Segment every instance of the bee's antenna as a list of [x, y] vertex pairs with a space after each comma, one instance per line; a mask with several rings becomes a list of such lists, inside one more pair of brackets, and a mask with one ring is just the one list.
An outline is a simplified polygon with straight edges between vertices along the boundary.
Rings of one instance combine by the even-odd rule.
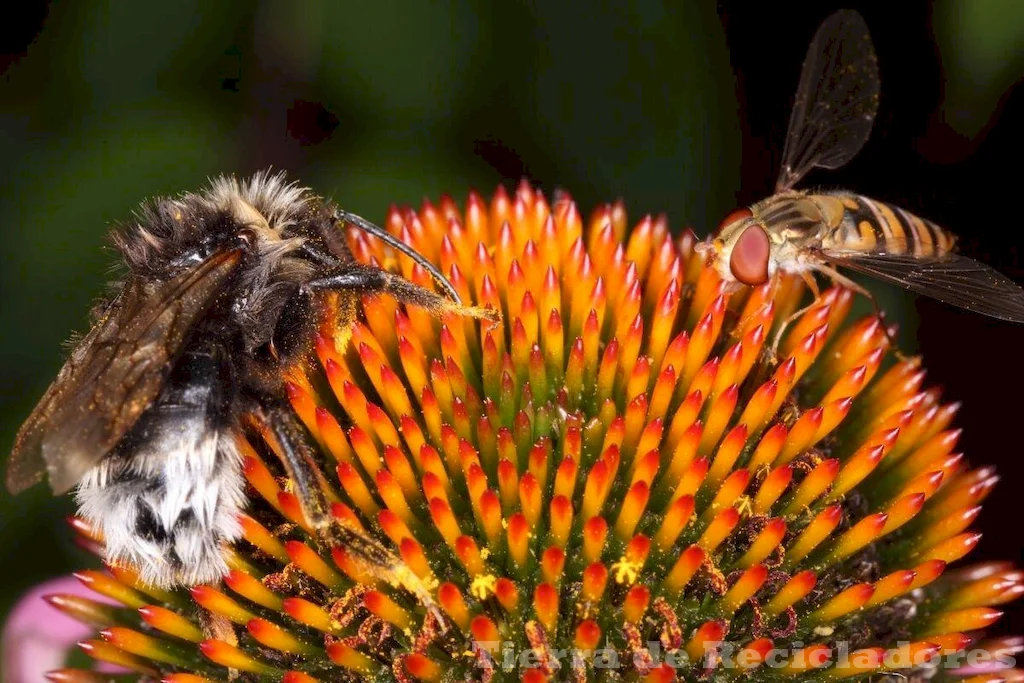
[[444, 290], [449, 297], [457, 304], [461, 305], [461, 299], [454, 287], [436, 266], [413, 248], [399, 240], [382, 228], [355, 214], [338, 209], [335, 216], [340, 220], [350, 224], [363, 231], [378, 238], [388, 245], [402, 252], [427, 271]]

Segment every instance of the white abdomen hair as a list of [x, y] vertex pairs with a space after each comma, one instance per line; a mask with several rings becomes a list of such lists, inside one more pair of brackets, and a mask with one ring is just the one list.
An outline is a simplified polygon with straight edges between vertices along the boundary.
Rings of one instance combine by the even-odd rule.
[[108, 563], [129, 565], [138, 571], [143, 582], [163, 588], [217, 581], [228, 571], [223, 548], [241, 535], [238, 516], [246, 503], [240, 456], [230, 430], [217, 427], [216, 382], [199, 381], [194, 373], [187, 381], [171, 382], [114, 451], [84, 477], [75, 492], [81, 515], [103, 535]]

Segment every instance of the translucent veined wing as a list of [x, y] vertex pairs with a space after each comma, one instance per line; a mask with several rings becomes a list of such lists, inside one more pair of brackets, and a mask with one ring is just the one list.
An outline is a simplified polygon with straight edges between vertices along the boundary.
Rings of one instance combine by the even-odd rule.
[[1024, 322], [1024, 290], [1010, 279], [987, 265], [962, 255], [954, 254], [939, 258], [924, 258], [907, 255], [821, 252], [821, 256], [831, 264], [849, 269], [896, 284], [909, 290], [970, 311], [1013, 322]]
[[208, 308], [239, 261], [238, 250], [217, 253], [190, 270], [154, 288], [131, 278], [87, 335], [77, 345], [51, 385], [17, 434], [7, 470], [7, 486], [13, 494], [39, 481], [45, 473], [55, 494], [65, 493], [123, 437], [160, 392], [194, 324]]
[[845, 164], [857, 154], [869, 137], [878, 106], [880, 83], [876, 57], [867, 27], [862, 17], [853, 10], [841, 10], [828, 17], [815, 34], [805, 58], [788, 128], [776, 192], [790, 189], [814, 167], [834, 169]]

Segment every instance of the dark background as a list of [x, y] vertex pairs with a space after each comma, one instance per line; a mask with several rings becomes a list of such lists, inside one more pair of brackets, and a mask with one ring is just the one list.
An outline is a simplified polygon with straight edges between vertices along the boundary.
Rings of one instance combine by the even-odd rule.
[[[111, 256], [100, 249], [107, 224], [125, 218], [143, 196], [197, 188], [212, 174], [248, 173], [271, 164], [371, 219], [381, 220], [389, 202], [413, 203], [448, 191], [461, 200], [470, 186], [488, 193], [500, 182], [510, 185], [526, 176], [546, 191], [567, 187], [586, 211], [600, 201], [623, 197], [633, 217], [666, 210], [674, 226], [692, 225], [702, 235], [735, 205], [751, 203], [771, 191], [801, 61], [816, 26], [838, 5], [711, 1], [610, 3], [558, 2], [506, 3], [390, 1], [360, 2], [83, 2], [27, 3], [0, 28], [0, 150], [5, 180], [0, 195], [0, 439], [4, 449], [62, 362], [62, 342], [73, 329], [82, 330], [90, 300], [99, 292]], [[881, 108], [871, 140], [857, 159], [839, 173], [811, 175], [810, 186], [849, 187], [928, 217], [960, 234], [965, 251], [1020, 279], [1023, 90], [1014, 86], [1024, 73], [1024, 4], [1013, 0], [942, 0], [935, 2], [845, 3], [860, 8], [873, 32], [883, 80]], [[1024, 538], [1021, 509], [1024, 363], [1024, 327], [991, 321], [876, 285], [887, 307], [904, 320], [903, 344], [924, 352], [931, 382], [945, 386], [948, 400], [961, 400], [962, 447], [975, 465], [995, 463], [1004, 476], [976, 525], [986, 534], [972, 559], [1020, 559]], [[25, 587], [84, 563], [61, 524], [71, 501], [54, 501], [42, 487], [18, 497], [0, 496], [0, 616]], [[998, 631], [1024, 632], [1019, 606]]]

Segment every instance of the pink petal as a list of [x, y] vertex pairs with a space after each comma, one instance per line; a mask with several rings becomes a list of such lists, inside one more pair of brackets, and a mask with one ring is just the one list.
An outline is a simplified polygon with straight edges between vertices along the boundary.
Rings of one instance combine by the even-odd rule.
[[87, 589], [77, 580], [69, 576], [53, 579], [35, 587], [23, 596], [10, 612], [0, 637], [0, 652], [2, 656], [0, 663], [0, 679], [8, 683], [41, 683], [46, 672], [63, 667], [68, 654], [78, 641], [82, 640], [94, 633], [93, 629], [61, 613], [43, 600], [44, 595], [59, 593], [78, 595], [99, 601], [104, 599]]

